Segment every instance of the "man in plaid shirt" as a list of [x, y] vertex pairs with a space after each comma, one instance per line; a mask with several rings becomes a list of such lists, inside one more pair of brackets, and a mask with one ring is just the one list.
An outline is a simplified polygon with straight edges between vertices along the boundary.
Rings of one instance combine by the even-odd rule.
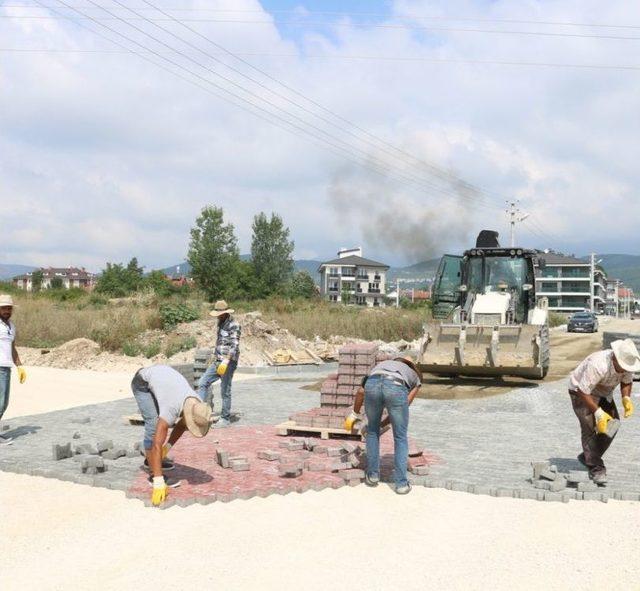
[[241, 328], [237, 321], [232, 317], [234, 310], [229, 308], [226, 301], [217, 301], [210, 315], [218, 319], [218, 325], [217, 338], [213, 362], [200, 379], [198, 386], [198, 395], [202, 400], [210, 402], [213, 409], [213, 397], [210, 391], [211, 385], [221, 379], [221, 390], [222, 404], [221, 417], [216, 426], [223, 427], [230, 425], [231, 409], [231, 392], [233, 376], [237, 367], [240, 351], [239, 347], [241, 334]]

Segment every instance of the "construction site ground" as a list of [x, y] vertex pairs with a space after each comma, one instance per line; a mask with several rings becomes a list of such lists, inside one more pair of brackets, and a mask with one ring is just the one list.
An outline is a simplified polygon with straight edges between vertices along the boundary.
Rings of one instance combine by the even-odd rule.
[[[549, 460], [561, 470], [578, 470], [579, 429], [566, 392], [567, 373], [590, 351], [598, 349], [601, 335], [569, 335], [555, 332], [552, 343], [552, 372], [545, 382], [514, 383], [488, 393], [476, 386], [477, 396], [428, 396], [435, 388], [427, 381], [424, 388], [427, 398], [416, 400], [411, 410], [410, 436], [424, 446], [431, 472], [406, 498], [395, 495], [387, 484], [374, 489], [363, 486], [260, 497], [157, 511], [111, 487], [119, 489], [131, 479], [143, 495], [139, 457], [114, 460], [96, 488], [66, 481], [79, 471], [74, 460], [53, 461], [50, 446], [69, 441], [93, 444], [102, 437], [127, 445], [141, 438], [141, 427], [125, 425], [121, 416], [137, 411], [129, 390], [131, 372], [108, 373], [37, 367], [29, 368], [29, 381], [22, 386], [14, 382], [11, 405], [2, 423], [16, 439], [13, 446], [0, 448], [0, 565], [5, 589], [83, 589], [89, 579], [93, 589], [157, 588], [157, 581], [178, 578], [182, 587], [238, 589], [322, 589], [355, 581], [365, 589], [514, 589], [580, 589], [633, 587], [640, 574], [633, 543], [640, 538], [640, 522], [634, 518], [640, 503], [614, 500], [640, 495], [640, 417], [625, 421], [606, 459], [611, 483], [603, 490], [609, 503], [588, 501], [544, 502], [515, 498], [535, 489], [529, 481], [532, 461]], [[288, 378], [243, 377], [234, 386], [234, 408], [242, 417], [227, 430], [277, 424], [295, 411], [317, 405], [319, 393], [305, 388], [317, 380], [317, 374], [301, 374]], [[593, 540], [598, 524], [605, 524], [607, 535], [597, 539], [599, 550], [618, 558], [619, 569], [602, 569], [598, 561], [584, 561], [584, 541]], [[205, 456], [195, 470], [181, 476], [203, 487], [214, 474], [212, 457]], [[187, 471], [201, 442], [184, 441], [184, 454], [177, 445], [176, 458]], [[601, 330], [632, 331], [637, 322], [611, 320]], [[549, 495], [548, 500], [570, 501], [567, 497]], [[208, 437], [213, 442], [221, 431], [212, 430]], [[404, 564], [402, 569], [390, 569], [389, 564]], [[27, 475], [37, 468], [43, 476]]]

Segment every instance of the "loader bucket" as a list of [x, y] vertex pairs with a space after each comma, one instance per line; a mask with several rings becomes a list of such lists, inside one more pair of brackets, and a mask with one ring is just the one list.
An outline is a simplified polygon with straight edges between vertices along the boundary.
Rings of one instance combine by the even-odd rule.
[[520, 376], [539, 380], [545, 376], [549, 363], [548, 330], [547, 326], [527, 325], [496, 325], [431, 323], [425, 326], [425, 332], [420, 351], [419, 364], [422, 371], [437, 375], [456, 376]]

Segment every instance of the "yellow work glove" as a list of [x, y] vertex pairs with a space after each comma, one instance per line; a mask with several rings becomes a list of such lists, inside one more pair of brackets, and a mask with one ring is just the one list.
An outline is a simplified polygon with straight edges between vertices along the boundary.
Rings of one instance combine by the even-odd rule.
[[228, 367], [228, 362], [227, 360], [223, 360], [218, 364], [217, 371], [216, 373], [221, 377], [225, 375]]
[[162, 451], [161, 459], [163, 460], [166, 458], [172, 447], [172, 444], [168, 443], [163, 446]]
[[632, 401], [630, 397], [629, 396], [626, 396], [622, 397], [622, 404], [624, 408], [624, 418], [630, 418], [633, 414], [634, 410], [634, 406]]
[[167, 496], [168, 490], [164, 477], [160, 476], [161, 477], [153, 477], [153, 488], [152, 492], [151, 501], [153, 506], [158, 506], [165, 501]]
[[596, 427], [596, 432], [599, 434], [605, 434], [607, 431], [607, 425], [613, 418], [601, 408], [598, 408], [594, 414]]
[[353, 411], [345, 418], [344, 425], [344, 429], [348, 431], [351, 431], [356, 421], [360, 419], [359, 415], [354, 411]]
[[20, 384], [22, 384], [26, 381], [27, 375], [26, 371], [23, 366], [17, 366], [17, 371], [19, 379]]

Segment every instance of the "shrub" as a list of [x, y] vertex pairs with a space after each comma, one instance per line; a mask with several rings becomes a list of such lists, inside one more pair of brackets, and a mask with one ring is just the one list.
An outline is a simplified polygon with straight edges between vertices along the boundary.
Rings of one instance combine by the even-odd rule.
[[186, 304], [178, 303], [167, 303], [160, 306], [160, 315], [163, 328], [170, 329], [180, 323], [194, 321], [200, 318], [199, 311]]
[[552, 328], [556, 327], [561, 326], [567, 323], [567, 317], [564, 315], [553, 311], [549, 313], [549, 327]]
[[125, 341], [122, 346], [122, 351], [125, 356], [134, 357], [140, 355], [140, 347], [137, 343], [130, 341]]
[[180, 340], [170, 340], [167, 344], [165, 348], [165, 353], [166, 357], [170, 358], [178, 353], [192, 349], [196, 347], [197, 343], [196, 339], [192, 336], [188, 336]]
[[153, 341], [145, 347], [144, 347], [142, 351], [145, 357], [149, 359], [158, 355], [161, 351], [161, 344], [159, 340]]

